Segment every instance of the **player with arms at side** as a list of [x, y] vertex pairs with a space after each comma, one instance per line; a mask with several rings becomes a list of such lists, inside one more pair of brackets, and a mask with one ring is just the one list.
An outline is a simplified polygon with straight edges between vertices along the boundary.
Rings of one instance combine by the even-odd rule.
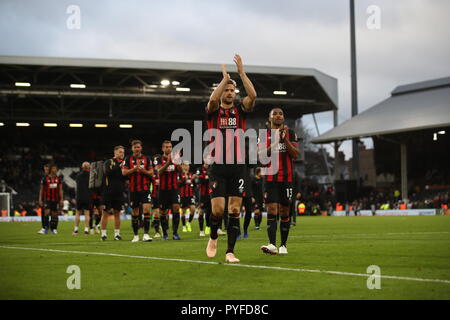
[[103, 241], [107, 240], [107, 227], [109, 214], [113, 212], [114, 218], [114, 240], [122, 240], [120, 233], [120, 212], [122, 209], [124, 202], [125, 179], [122, 174], [122, 166], [124, 158], [124, 147], [119, 145], [114, 147], [114, 157], [104, 162], [104, 183], [102, 199], [103, 201], [104, 207], [102, 211], [101, 228], [101, 240]]
[[100, 190], [92, 189], [92, 208], [91, 223], [93, 223], [93, 228], [94, 226], [95, 233], [99, 234], [100, 232], [100, 225], [102, 216], [103, 208], [102, 203], [101, 194]]
[[[45, 202], [45, 207], [44, 214], [48, 217], [50, 214], [51, 218], [50, 224], [50, 229], [53, 234], [57, 234], [58, 218], [58, 203], [61, 209], [62, 208], [63, 202], [63, 198], [62, 179], [57, 176], [57, 172], [58, 170], [57, 166], [54, 164], [49, 167], [49, 174], [43, 179], [41, 183], [39, 199], [43, 199]], [[44, 204], [42, 200], [40, 200], [39, 205], [42, 207]]]
[[[286, 246], [290, 227], [290, 205], [293, 197], [294, 167], [293, 160], [297, 159], [299, 155], [297, 135], [284, 124], [285, 118], [282, 108], [275, 108], [270, 111], [269, 118], [269, 129], [276, 130], [275, 141], [271, 141], [271, 130], [267, 130], [266, 145], [260, 145], [260, 152], [277, 153], [277, 166], [271, 163], [267, 169], [268, 173], [265, 180], [265, 189], [267, 196], [266, 200], [268, 217], [267, 218], [267, 228], [269, 244], [261, 246], [261, 250], [265, 253], [272, 254], [288, 254]], [[278, 251], [276, 245], [277, 215], [280, 215], [280, 225], [281, 245]], [[274, 172], [274, 167], [278, 167], [278, 171]]]
[[[199, 183], [198, 182], [199, 188], [199, 193], [200, 197], [199, 202], [199, 218], [198, 216], [200, 231], [200, 237], [204, 237], [205, 235], [209, 235], [211, 230], [210, 226], [211, 210], [211, 200], [209, 194], [209, 185], [208, 164], [204, 163], [202, 167], [197, 170], [197, 175]], [[204, 224], [204, 219], [206, 219], [206, 227], [204, 232], [203, 228]]]
[[255, 171], [255, 177], [253, 178], [252, 185], [253, 193], [255, 201], [254, 206], [254, 214], [255, 230], [260, 230], [260, 227], [262, 219], [263, 203], [263, 192], [264, 194], [263, 187], [263, 179], [261, 175], [261, 168], [257, 167]]
[[159, 229], [160, 231], [160, 213], [159, 192], [159, 188], [160, 182], [158, 173], [155, 167], [158, 163], [156, 159], [157, 159], [162, 156], [158, 155], [154, 155], [153, 160], [154, 168], [153, 166], [154, 174], [152, 177], [151, 201], [152, 205], [152, 221], [155, 232], [154, 238], [160, 238], [161, 236]]
[[[243, 237], [244, 239], [248, 238], [248, 228], [250, 224], [253, 210], [255, 202], [255, 197], [253, 191], [253, 180], [251, 174], [253, 167], [252, 165], [247, 165], [245, 172], [245, 186], [246, 186], [243, 197], [242, 206], [244, 212]], [[237, 238], [240, 239], [240, 236]]]
[[82, 170], [78, 174], [76, 178], [76, 211], [74, 231], [73, 231], [72, 235], [76, 236], [78, 234], [81, 214], [84, 214], [85, 218], [85, 227], [84, 234], [90, 234], [89, 230], [90, 218], [90, 211], [92, 207], [92, 194], [89, 188], [89, 180], [90, 162], [82, 162]]
[[[181, 215], [182, 225], [182, 232], [192, 232], [191, 222], [192, 222], [194, 216], [195, 210], [194, 184], [195, 178], [196, 180], [196, 175], [189, 171], [190, 167], [189, 161], [184, 161], [181, 166], [182, 172], [180, 175], [179, 186], [181, 201], [182, 217]], [[189, 211], [188, 221], [186, 221], [186, 216]]]
[[163, 155], [160, 157], [155, 159], [154, 165], [155, 164], [159, 177], [160, 182], [159, 187], [159, 199], [161, 211], [160, 217], [160, 221], [163, 232], [163, 240], [168, 240], [168, 236], [167, 231], [169, 227], [168, 215], [167, 214], [170, 208], [172, 212], [172, 216], [173, 240], [180, 240], [178, 233], [178, 228], [180, 220], [180, 196], [178, 188], [178, 173], [182, 170], [180, 165], [176, 163], [181, 160], [178, 155], [176, 159], [172, 159], [172, 145], [171, 141], [165, 140], [162, 144]]
[[129, 185], [131, 205], [133, 210], [132, 213], [132, 225], [134, 236], [131, 242], [138, 242], [139, 238], [138, 234], [139, 226], [140, 207], [142, 206], [144, 217], [143, 221], [144, 229], [144, 233], [142, 241], [147, 242], [153, 241], [149, 235], [150, 225], [151, 204], [150, 191], [150, 180], [154, 173], [150, 158], [142, 154], [142, 142], [139, 140], [134, 140], [131, 142], [132, 150], [132, 155], [126, 158], [123, 164], [122, 173], [124, 176], [128, 176], [130, 181]]
[[[45, 189], [42, 193], [40, 188], [38, 203], [41, 208], [41, 222], [42, 226], [41, 230], [38, 231], [38, 234], [47, 234], [49, 229], [49, 215], [45, 215], [45, 208], [40, 204], [44, 204], [44, 199], [41, 197], [45, 194]], [[46, 177], [48, 176], [50, 167], [48, 163], [43, 166], [43, 171], [44, 171], [43, 175], [41, 179], [41, 185]]]
[[[226, 200], [228, 200], [228, 207], [229, 221], [227, 230], [228, 244], [225, 258], [225, 262], [236, 263], [240, 261], [234, 254], [236, 240], [240, 231], [239, 222], [242, 199], [244, 189], [245, 151], [242, 155], [241, 145], [244, 141], [234, 134], [238, 128], [245, 131], [247, 114], [253, 110], [256, 98], [256, 92], [251, 82], [244, 71], [242, 60], [239, 55], [235, 55], [234, 60], [240, 77], [242, 81], [247, 95], [240, 104], [235, 105], [234, 101], [236, 96], [236, 82], [232, 80], [226, 70], [226, 66], [222, 64], [222, 72], [223, 78], [219, 85], [212, 93], [206, 108], [208, 128], [217, 130], [221, 133], [223, 140], [211, 137], [211, 144], [214, 148], [214, 162], [211, 166], [210, 175], [211, 197], [212, 214], [211, 219], [211, 234], [206, 250], [207, 256], [211, 258], [215, 256], [217, 251], [218, 233], [219, 224], [224, 213]], [[234, 145], [234, 149], [230, 146]]]

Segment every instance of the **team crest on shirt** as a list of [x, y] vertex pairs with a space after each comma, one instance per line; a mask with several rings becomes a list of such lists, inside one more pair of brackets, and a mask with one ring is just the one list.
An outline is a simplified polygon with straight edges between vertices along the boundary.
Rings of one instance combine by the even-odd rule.
[[280, 142], [277, 147], [276, 150], [276, 151], [281, 152], [286, 152], [287, 148], [285, 143]]

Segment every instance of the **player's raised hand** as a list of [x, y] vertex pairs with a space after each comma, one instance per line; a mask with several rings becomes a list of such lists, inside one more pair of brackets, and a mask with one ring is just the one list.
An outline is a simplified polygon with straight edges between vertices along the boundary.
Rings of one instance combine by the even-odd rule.
[[178, 152], [173, 155], [173, 159], [172, 162], [177, 165], [180, 165], [182, 161], [181, 162], [181, 157], [179, 152]]
[[239, 54], [235, 54], [234, 59], [234, 63], [236, 64], [239, 75], [240, 74], [244, 73], [244, 71], [242, 59], [240, 55]]
[[281, 129], [271, 129], [275, 131], [274, 140], [273, 138], [272, 144], [274, 145], [278, 145], [281, 139]]
[[141, 163], [139, 159], [137, 161], [136, 159], [136, 164], [134, 168], [135, 171], [140, 171], [140, 165]]
[[280, 137], [281, 141], [283, 141], [287, 138], [288, 126], [284, 125], [280, 130]]
[[226, 66], [227, 65], [223, 64], [221, 66], [222, 70], [223, 78], [228, 80], [229, 79], [231, 78], [229, 74], [227, 73]]

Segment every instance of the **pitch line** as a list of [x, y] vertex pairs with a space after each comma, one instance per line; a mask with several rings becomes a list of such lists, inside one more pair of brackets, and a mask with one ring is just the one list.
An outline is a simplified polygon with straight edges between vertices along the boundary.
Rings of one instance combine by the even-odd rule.
[[[292, 268], [269, 266], [254, 265], [221, 263], [212, 261], [191, 260], [187, 259], [167, 258], [143, 256], [126, 255], [122, 254], [108, 253], [97, 252], [75, 251], [53, 249], [35, 248], [0, 246], [0, 248], [7, 249], [11, 249], [35, 251], [40, 251], [58, 253], [65, 253], [89, 255], [109, 256], [116, 257], [141, 259], [165, 261], [178, 262], [184, 262], [202, 264], [217, 265], [221, 264], [225, 266], [234, 267], [275, 270], [300, 272], [329, 274], [334, 275], [354, 276], [361, 277], [368, 277], [372, 274], [357, 273], [336, 271], [319, 270], [298, 268]], [[431, 279], [408, 277], [399, 276], [381, 275], [380, 279], [390, 279], [410, 281], [441, 283], [450, 284], [450, 280], [438, 279]]]

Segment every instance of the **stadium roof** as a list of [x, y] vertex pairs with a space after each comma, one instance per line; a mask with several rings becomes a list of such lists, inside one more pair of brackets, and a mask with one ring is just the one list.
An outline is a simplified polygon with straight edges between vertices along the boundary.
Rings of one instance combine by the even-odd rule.
[[391, 97], [385, 100], [316, 138], [311, 141], [314, 143], [326, 143], [362, 137], [367, 137], [413, 131], [434, 128], [438, 128], [450, 126], [450, 77], [399, 86], [392, 91]]
[[[204, 117], [204, 106], [210, 96], [214, 83], [219, 83], [221, 75], [219, 64], [127, 60], [38, 57], [0, 56], [0, 95], [4, 97], [0, 102], [0, 112], [4, 112], [6, 119], [15, 120], [29, 118], [38, 120], [65, 120], [70, 113], [70, 118], [99, 119], [107, 117], [112, 121], [154, 121], [164, 119], [170, 122], [185, 122]], [[245, 68], [255, 86], [258, 96], [255, 117], [266, 117], [269, 108], [280, 106], [285, 108], [291, 117], [298, 118], [304, 114], [328, 111], [337, 109], [337, 80], [315, 69], [260, 66], [247, 65]], [[161, 86], [162, 79], [180, 82], [176, 85]], [[17, 87], [14, 82], [29, 82], [31, 87]], [[85, 84], [85, 89], [72, 89], [69, 84]], [[227, 65], [232, 77], [236, 69], [235, 65]], [[273, 91], [286, 91], [286, 95], [275, 95]], [[177, 88], [189, 88], [190, 91], [177, 91]], [[114, 102], [112, 116], [110, 100]]]

